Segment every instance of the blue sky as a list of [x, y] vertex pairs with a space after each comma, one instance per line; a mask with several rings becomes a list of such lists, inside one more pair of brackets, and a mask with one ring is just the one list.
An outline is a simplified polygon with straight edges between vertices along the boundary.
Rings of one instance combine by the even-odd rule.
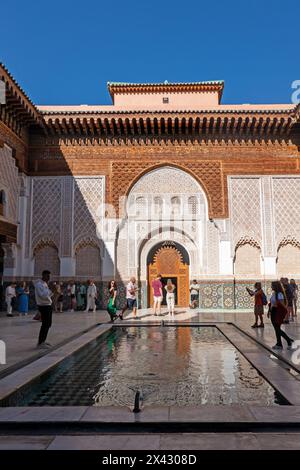
[[107, 81], [139, 82], [225, 80], [223, 103], [291, 103], [291, 82], [300, 78], [300, 49], [299, 40], [300, 0], [285, 0], [212, 1], [194, 0], [184, 1], [154, 0], [146, 2], [142, 0], [112, 1], [95, 0], [83, 1], [72, 0], [31, 1], [12, 0], [2, 3], [0, 10], [0, 58], [33, 101], [38, 104], [110, 104], [110, 99], [106, 86]]

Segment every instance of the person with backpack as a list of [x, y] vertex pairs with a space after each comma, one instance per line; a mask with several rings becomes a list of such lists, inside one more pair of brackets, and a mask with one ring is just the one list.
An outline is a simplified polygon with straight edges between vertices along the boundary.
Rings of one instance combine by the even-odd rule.
[[281, 330], [281, 326], [287, 314], [287, 304], [285, 296], [284, 289], [280, 281], [273, 281], [271, 285], [272, 289], [272, 294], [270, 300], [269, 307], [268, 318], [271, 317], [271, 321], [276, 335], [276, 344], [271, 349], [282, 351], [283, 347], [281, 338], [283, 337], [287, 343], [287, 349], [289, 350], [293, 349], [293, 345], [294, 339], [290, 338], [285, 332], [286, 331]]
[[[254, 291], [246, 287], [246, 289], [249, 294], [249, 295], [254, 296], [255, 303], [254, 306], [255, 323], [252, 326], [252, 328], [264, 328], [263, 313], [264, 315], [264, 306], [268, 304], [267, 298], [263, 290], [260, 282], [256, 282], [254, 286]], [[260, 320], [260, 324], [258, 324], [258, 319]]]

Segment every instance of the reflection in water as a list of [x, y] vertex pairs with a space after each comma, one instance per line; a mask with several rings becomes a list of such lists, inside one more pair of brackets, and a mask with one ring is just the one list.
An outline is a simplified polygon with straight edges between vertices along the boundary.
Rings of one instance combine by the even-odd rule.
[[142, 327], [114, 328], [107, 334], [91, 344], [63, 364], [19, 404], [40, 405], [93, 405], [98, 406], [121, 405], [132, 406], [136, 390], [141, 390], [145, 406], [153, 405], [184, 406], [207, 404], [248, 404], [273, 405], [277, 403], [273, 389], [224, 337], [216, 327]]

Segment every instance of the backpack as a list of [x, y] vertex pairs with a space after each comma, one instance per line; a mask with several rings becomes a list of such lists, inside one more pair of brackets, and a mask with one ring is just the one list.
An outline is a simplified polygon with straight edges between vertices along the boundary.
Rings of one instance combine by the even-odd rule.
[[267, 305], [268, 303], [267, 297], [265, 293], [263, 291], [262, 293], [262, 301], [263, 305]]

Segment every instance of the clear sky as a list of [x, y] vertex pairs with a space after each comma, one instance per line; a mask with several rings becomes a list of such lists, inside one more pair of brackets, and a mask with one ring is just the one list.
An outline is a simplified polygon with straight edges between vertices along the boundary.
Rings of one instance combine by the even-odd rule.
[[107, 81], [145, 82], [178, 81], [225, 80], [223, 103], [291, 103], [291, 81], [300, 80], [300, 0], [227, 0], [149, 0], [104, 0], [50, 0], [9, 0], [0, 4], [0, 58], [35, 104], [110, 104], [110, 99], [106, 86]]

